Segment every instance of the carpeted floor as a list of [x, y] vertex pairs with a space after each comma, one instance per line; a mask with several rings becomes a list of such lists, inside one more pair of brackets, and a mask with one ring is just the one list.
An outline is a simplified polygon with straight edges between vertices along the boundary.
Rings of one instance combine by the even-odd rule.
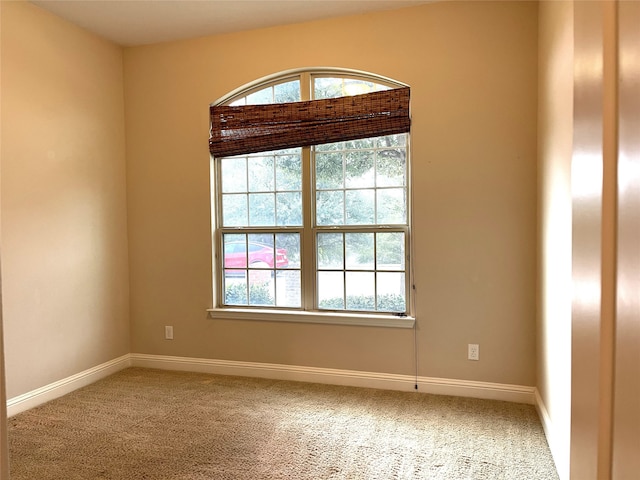
[[540, 480], [558, 479], [540, 422], [533, 406], [495, 401], [257, 379], [131, 368], [68, 395], [9, 419], [11, 480], [83, 480], [328, 479]]

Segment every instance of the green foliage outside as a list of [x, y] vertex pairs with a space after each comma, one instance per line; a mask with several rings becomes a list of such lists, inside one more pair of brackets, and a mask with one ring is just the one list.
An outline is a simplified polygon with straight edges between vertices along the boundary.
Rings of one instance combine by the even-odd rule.
[[[406, 140], [404, 134], [317, 146], [315, 175], [317, 188], [316, 203], [317, 221], [319, 225], [355, 225], [406, 224]], [[287, 151], [268, 152], [258, 155], [222, 159], [223, 171], [223, 216], [226, 226], [298, 226], [302, 224], [302, 171], [300, 150], [292, 149]], [[248, 183], [239, 181], [248, 174]]]
[[[403, 296], [395, 294], [385, 294], [378, 296], [378, 309], [375, 308], [375, 300], [373, 296], [368, 296], [364, 295], [358, 296], [348, 296], [346, 308], [350, 310], [377, 311], [386, 312], [406, 312], [405, 300]], [[319, 308], [331, 310], [341, 310], [345, 309], [342, 296], [324, 300], [319, 303]]]
[[228, 305], [274, 305], [274, 300], [267, 283], [260, 284], [256, 283], [250, 283], [249, 290], [250, 304], [247, 300], [247, 287], [245, 283], [233, 283], [225, 285], [225, 304]]
[[354, 261], [361, 265], [374, 265], [374, 237], [375, 239], [375, 261], [379, 268], [384, 265], [404, 266], [404, 232], [382, 232], [372, 233], [323, 233], [318, 235], [317, 251], [319, 269], [334, 268], [341, 269], [343, 265], [343, 251], [347, 256], [347, 264]]

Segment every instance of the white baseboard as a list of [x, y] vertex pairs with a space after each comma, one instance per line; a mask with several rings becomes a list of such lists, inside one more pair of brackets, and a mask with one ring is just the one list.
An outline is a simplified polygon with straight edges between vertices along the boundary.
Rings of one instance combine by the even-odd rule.
[[568, 448], [563, 445], [555, 431], [552, 421], [545, 404], [537, 388], [536, 387], [534, 392], [535, 400], [535, 405], [543, 427], [545, 434], [560, 480], [569, 480], [569, 457], [570, 453]]
[[537, 388], [536, 387], [534, 392], [535, 400], [535, 405], [539, 415], [548, 443], [551, 444], [552, 432], [552, 427], [551, 420], [546, 407], [543, 401]]
[[505, 401], [517, 403], [534, 404], [534, 387], [508, 384], [450, 379], [427, 377], [419, 377], [419, 391], [432, 394], [447, 395]]
[[[7, 417], [12, 416], [47, 402], [90, 384], [130, 366], [161, 369], [297, 381], [368, 388], [405, 391], [415, 391], [416, 376], [310, 367], [222, 360], [140, 354], [128, 354], [79, 373], [8, 400], [7, 405]], [[534, 387], [427, 377], [417, 377], [418, 392], [445, 395], [480, 398], [531, 404], [535, 403]]]
[[[133, 353], [131, 357], [131, 365], [141, 367], [229, 375], [331, 384], [337, 385], [405, 391], [415, 391], [416, 377], [409, 375], [403, 375], [287, 365], [221, 360], [139, 354]], [[479, 398], [531, 404], [535, 404], [534, 387], [427, 377], [417, 377], [418, 392], [445, 395]]]
[[7, 416], [10, 417], [19, 413], [35, 407], [97, 381], [131, 365], [130, 353], [122, 356], [79, 373], [18, 396], [7, 400]]

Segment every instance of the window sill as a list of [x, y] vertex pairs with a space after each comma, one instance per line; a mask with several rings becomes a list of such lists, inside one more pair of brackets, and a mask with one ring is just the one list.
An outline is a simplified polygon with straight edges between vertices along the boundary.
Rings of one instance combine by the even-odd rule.
[[207, 310], [209, 319], [245, 320], [256, 321], [291, 322], [298, 323], [315, 323], [341, 325], [381, 327], [404, 328], [414, 328], [415, 318], [410, 316], [382, 315], [376, 315], [364, 313], [314, 312], [295, 310], [244, 309], [240, 308], [216, 308]]

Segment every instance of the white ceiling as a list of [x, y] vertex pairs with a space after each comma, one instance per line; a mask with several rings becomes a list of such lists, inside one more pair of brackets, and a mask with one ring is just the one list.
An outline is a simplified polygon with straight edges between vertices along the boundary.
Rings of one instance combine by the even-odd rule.
[[134, 46], [258, 28], [302, 22], [311, 20], [399, 8], [428, 2], [433, 0], [31, 0], [32, 3], [118, 44], [125, 46]]

